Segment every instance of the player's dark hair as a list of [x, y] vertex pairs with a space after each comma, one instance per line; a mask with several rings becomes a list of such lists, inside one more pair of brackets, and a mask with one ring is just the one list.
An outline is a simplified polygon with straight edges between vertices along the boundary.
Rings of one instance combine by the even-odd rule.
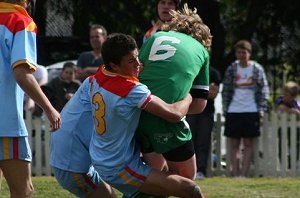
[[122, 58], [127, 55], [131, 52], [138, 48], [136, 42], [132, 36], [121, 33], [113, 33], [109, 35], [108, 34], [106, 41], [104, 42], [101, 50], [102, 56], [105, 66], [106, 69], [111, 71], [112, 69], [110, 64], [111, 62], [118, 65], [121, 61]]

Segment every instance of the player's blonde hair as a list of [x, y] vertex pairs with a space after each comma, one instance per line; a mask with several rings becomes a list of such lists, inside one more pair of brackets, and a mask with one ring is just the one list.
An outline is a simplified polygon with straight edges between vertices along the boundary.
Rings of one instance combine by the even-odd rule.
[[195, 7], [194, 10], [189, 9], [187, 4], [185, 3], [182, 10], [174, 11], [176, 10], [171, 10], [170, 14], [172, 15], [172, 19], [171, 21], [164, 24], [163, 23], [162, 30], [165, 31], [174, 31], [183, 33], [191, 36], [200, 42], [206, 49], [210, 50], [211, 45], [212, 41], [212, 36], [210, 32], [210, 29], [205, 25], [200, 17], [197, 13], [197, 9]]

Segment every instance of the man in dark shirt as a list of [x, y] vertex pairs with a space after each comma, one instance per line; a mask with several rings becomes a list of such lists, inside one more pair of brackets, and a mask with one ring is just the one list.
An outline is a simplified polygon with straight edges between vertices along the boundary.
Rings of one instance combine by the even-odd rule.
[[106, 38], [107, 34], [107, 32], [105, 28], [101, 25], [96, 24], [91, 26], [90, 31], [90, 44], [92, 48], [92, 51], [88, 51], [81, 53], [77, 61], [77, 65], [78, 67], [76, 77], [78, 80], [82, 81], [87, 77], [90, 75], [95, 74], [99, 66], [103, 64], [103, 61], [101, 51], [102, 45]]

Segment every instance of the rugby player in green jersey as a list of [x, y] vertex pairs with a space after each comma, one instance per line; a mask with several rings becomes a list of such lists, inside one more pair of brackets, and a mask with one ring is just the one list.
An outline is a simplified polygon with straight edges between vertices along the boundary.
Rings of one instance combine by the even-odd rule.
[[[203, 22], [197, 13], [196, 9], [193, 11], [185, 4], [182, 11], [171, 10], [172, 20], [162, 26], [162, 30], [154, 34], [141, 48], [139, 57], [144, 66], [144, 71], [139, 75], [140, 80], [143, 84], [147, 85], [153, 94], [158, 96], [166, 102], [171, 103], [181, 100], [190, 92], [193, 98], [189, 113], [198, 113], [202, 112], [206, 104], [209, 88], [209, 51], [212, 37], [209, 29]], [[160, 118], [143, 111], [140, 119], [139, 126], [137, 130], [137, 137], [142, 149], [144, 160], [150, 165], [158, 169], [162, 169], [166, 166], [171, 171], [188, 178], [194, 179], [196, 172], [196, 164], [191, 132], [189, 126], [184, 118], [178, 123], [170, 123]]]

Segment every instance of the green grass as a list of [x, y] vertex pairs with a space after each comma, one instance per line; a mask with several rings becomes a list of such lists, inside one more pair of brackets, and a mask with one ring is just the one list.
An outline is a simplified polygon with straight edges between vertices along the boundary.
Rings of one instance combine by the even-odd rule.
[[[207, 178], [203, 180], [197, 180], [197, 182], [201, 187], [204, 193], [210, 198], [300, 198], [300, 178], [258, 178], [240, 179], [221, 177], [213, 177], [211, 178]], [[33, 177], [33, 182], [35, 190], [33, 197], [36, 198], [61, 198], [75, 198], [71, 194], [61, 188], [53, 177]], [[9, 191], [5, 181], [2, 181], [2, 189], [0, 192], [0, 198], [9, 198]], [[122, 197], [120, 193], [116, 191], [116, 192], [120, 198]]]

